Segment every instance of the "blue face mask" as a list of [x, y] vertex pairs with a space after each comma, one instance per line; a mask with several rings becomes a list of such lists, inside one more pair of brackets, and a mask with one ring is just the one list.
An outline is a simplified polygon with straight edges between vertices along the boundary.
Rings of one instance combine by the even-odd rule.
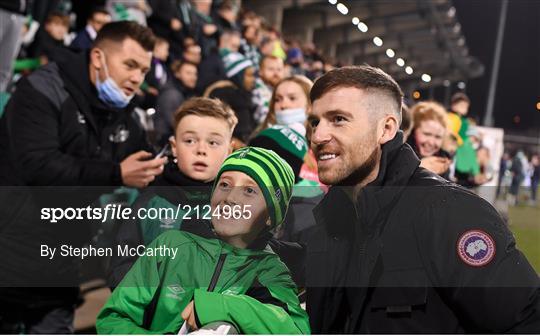
[[287, 126], [295, 123], [299, 123], [303, 124], [306, 120], [306, 110], [303, 108], [297, 108], [293, 109], [287, 109], [280, 111], [276, 111], [276, 124]]
[[110, 107], [117, 108], [122, 108], [126, 107], [133, 97], [135, 95], [128, 96], [121, 90], [117, 84], [109, 75], [105, 59], [105, 55], [106, 54], [102, 53], [103, 59], [103, 66], [105, 71], [106, 77], [105, 81], [101, 82], [99, 78], [99, 73], [96, 69], [96, 87], [98, 94], [99, 99], [104, 103]]

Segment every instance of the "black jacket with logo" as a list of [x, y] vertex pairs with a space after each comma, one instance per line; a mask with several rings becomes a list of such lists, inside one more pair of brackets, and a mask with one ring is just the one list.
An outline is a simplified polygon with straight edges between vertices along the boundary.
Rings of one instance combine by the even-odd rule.
[[[538, 333], [540, 329], [540, 288], [538, 276], [521, 252], [516, 248], [514, 238], [495, 209], [480, 197], [419, 167], [419, 160], [407, 144], [403, 145], [400, 132], [396, 138], [384, 146], [379, 177], [360, 192], [354, 203], [344, 187], [333, 187], [314, 211], [317, 224], [309, 237], [307, 257], [307, 308], [313, 333], [401, 333], [430, 333], [499, 332]], [[480, 244], [477, 250], [472, 242]]]
[[[122, 183], [119, 163], [130, 154], [147, 147], [144, 140], [144, 134], [131, 115], [132, 105], [120, 110], [108, 108], [98, 99], [96, 91], [89, 78], [88, 54], [72, 54], [64, 64], [50, 63], [19, 82], [0, 122], [0, 200], [0, 283], [4, 286], [71, 286], [76, 279], [77, 272], [72, 260], [58, 257], [50, 261], [40, 256], [40, 244], [55, 245], [82, 241], [86, 227], [81, 220], [50, 222], [41, 219], [40, 212], [43, 207], [86, 207], [96, 200], [104, 190], [90, 187], [118, 186]], [[49, 289], [43, 296], [57, 302], [58, 295]], [[31, 298], [36, 302], [40, 301], [37, 294]], [[15, 295], [18, 300], [22, 295]]]

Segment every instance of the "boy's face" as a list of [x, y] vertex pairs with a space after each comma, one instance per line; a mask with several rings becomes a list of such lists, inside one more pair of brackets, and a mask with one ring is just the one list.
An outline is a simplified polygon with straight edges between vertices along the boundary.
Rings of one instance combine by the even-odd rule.
[[206, 182], [212, 181], [216, 176], [222, 163], [230, 152], [230, 146], [231, 136], [229, 127], [226, 121], [212, 117], [204, 117], [193, 115], [186, 115], [180, 122], [176, 128], [175, 136], [171, 141], [171, 145], [173, 154], [178, 160], [177, 164], [180, 171], [189, 177], [196, 180]]
[[169, 55], [169, 44], [166, 42], [159, 42], [161, 43], [157, 43], [154, 48], [154, 57], [162, 61], [166, 61]]
[[235, 171], [226, 171], [221, 176], [212, 195], [211, 202], [213, 214], [212, 221], [215, 231], [219, 237], [229, 244], [240, 248], [244, 248], [254, 241], [265, 227], [270, 225], [268, 214], [264, 197], [262, 191], [254, 180], [243, 172]]
[[468, 113], [469, 107], [469, 103], [468, 103], [465, 101], [459, 101], [455, 103], [451, 106], [451, 108], [452, 110], [462, 116], [466, 116]]
[[189, 89], [193, 89], [196, 87], [198, 76], [198, 72], [197, 67], [191, 64], [186, 63], [181, 66], [179, 70], [175, 73], [175, 76], [182, 82], [185, 87]]
[[45, 29], [55, 40], [59, 41], [63, 40], [68, 31], [68, 27], [67, 27], [58, 21], [53, 20], [45, 25]]

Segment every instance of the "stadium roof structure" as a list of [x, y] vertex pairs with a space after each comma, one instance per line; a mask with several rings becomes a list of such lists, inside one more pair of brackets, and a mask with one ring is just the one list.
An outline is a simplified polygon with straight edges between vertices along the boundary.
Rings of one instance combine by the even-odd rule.
[[294, 38], [306, 42], [312, 42], [328, 56], [334, 57], [343, 64], [367, 64], [379, 67], [390, 74], [405, 87], [425, 88], [432, 86], [448, 85], [452, 82], [464, 81], [481, 76], [485, 68], [477, 59], [470, 55], [456, 12], [451, 0], [273, 0], [266, 1], [256, 0], [243, 0], [244, 7], [255, 11], [266, 19], [268, 23], [280, 29], [286, 38]]

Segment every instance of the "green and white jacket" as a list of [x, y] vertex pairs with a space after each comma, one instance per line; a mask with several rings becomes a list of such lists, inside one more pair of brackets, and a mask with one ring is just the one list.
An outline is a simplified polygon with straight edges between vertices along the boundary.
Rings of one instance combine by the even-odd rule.
[[101, 334], [156, 334], [177, 333], [184, 322], [180, 313], [193, 299], [198, 325], [203, 326], [211, 322], [222, 321], [232, 323], [241, 334], [306, 334], [310, 332], [307, 314], [300, 306], [295, 285], [286, 266], [265, 242], [261, 241], [250, 249], [242, 249], [236, 248], [218, 239], [206, 239], [186, 232], [171, 230], [162, 234], [147, 247], [152, 248], [163, 246], [177, 249], [176, 259], [169, 256], [141, 257], [114, 291], [97, 318], [97, 331]]

